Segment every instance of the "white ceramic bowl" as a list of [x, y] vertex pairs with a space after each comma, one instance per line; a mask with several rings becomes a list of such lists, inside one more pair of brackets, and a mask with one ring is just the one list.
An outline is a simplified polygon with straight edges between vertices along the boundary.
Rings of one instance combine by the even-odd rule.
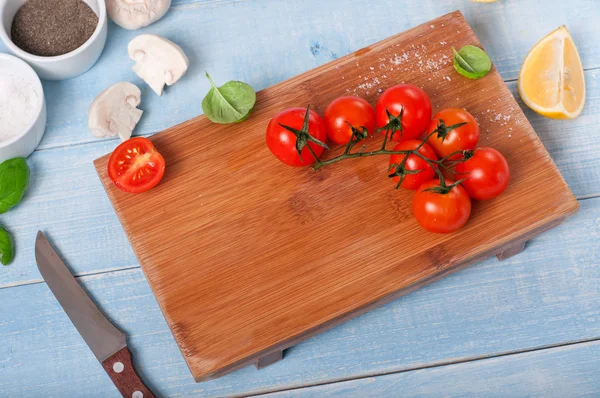
[[80, 47], [68, 53], [58, 56], [45, 57], [32, 55], [20, 49], [11, 41], [10, 36], [12, 22], [17, 11], [27, 0], [0, 0], [0, 38], [11, 52], [31, 65], [40, 77], [47, 80], [63, 80], [75, 77], [85, 72], [93, 66], [102, 53], [107, 38], [107, 20], [105, 0], [84, 0], [98, 16], [98, 24], [92, 36]]
[[6, 54], [0, 54], [0, 74], [4, 75], [9, 74], [15, 75], [24, 79], [32, 85], [37, 97], [37, 105], [32, 119], [21, 134], [6, 141], [0, 141], [0, 163], [15, 157], [27, 157], [33, 152], [40, 142], [44, 132], [46, 123], [46, 107], [42, 85], [40, 79], [32, 68], [22, 60], [13, 56]]

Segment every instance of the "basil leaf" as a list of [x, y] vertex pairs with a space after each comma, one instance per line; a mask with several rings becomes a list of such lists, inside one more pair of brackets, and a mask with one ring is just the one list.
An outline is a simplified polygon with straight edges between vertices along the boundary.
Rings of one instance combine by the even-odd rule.
[[457, 52], [453, 47], [452, 49], [454, 53], [454, 67], [458, 73], [470, 79], [478, 79], [485, 76], [491, 70], [491, 61], [488, 55], [481, 49], [475, 46], [470, 45], [466, 45]]
[[24, 158], [13, 158], [0, 164], [0, 215], [8, 211], [20, 202], [26, 190], [29, 180], [29, 169]]
[[207, 72], [206, 75], [212, 87], [209, 92], [202, 101], [202, 108], [206, 116], [214, 123], [227, 124], [240, 122], [248, 118], [253, 108], [256, 101], [256, 95], [254, 89], [248, 84], [238, 81], [230, 81], [218, 88], [217, 87]]
[[5, 229], [0, 227], [0, 261], [3, 265], [7, 265], [11, 263], [14, 257], [14, 244], [11, 236]]

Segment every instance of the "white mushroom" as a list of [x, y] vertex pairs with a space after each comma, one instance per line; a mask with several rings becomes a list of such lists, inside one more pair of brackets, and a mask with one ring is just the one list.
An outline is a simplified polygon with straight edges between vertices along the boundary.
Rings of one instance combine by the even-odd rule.
[[107, 11], [110, 17], [115, 23], [124, 28], [130, 30], [135, 30], [149, 25], [155, 22], [164, 16], [168, 10], [171, 4], [171, 0], [107, 0], [106, 5]]
[[128, 82], [119, 82], [109, 87], [100, 93], [94, 100], [89, 108], [88, 117], [88, 127], [97, 138], [119, 136], [123, 142], [130, 138], [133, 130], [141, 118], [143, 111], [136, 108], [141, 103], [141, 92], [139, 88], [133, 84]]
[[142, 79], [161, 97], [165, 85], [174, 85], [186, 72], [189, 65], [189, 60], [179, 46], [172, 42], [166, 39], [156, 35], [146, 34], [142, 34], [130, 41], [128, 45], [128, 53], [130, 58], [136, 62], [132, 68], [135, 73]]

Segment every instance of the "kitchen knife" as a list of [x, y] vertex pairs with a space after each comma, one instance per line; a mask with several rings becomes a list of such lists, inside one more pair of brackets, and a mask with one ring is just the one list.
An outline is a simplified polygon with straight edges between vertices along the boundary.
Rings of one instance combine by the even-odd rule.
[[35, 256], [39, 270], [50, 289], [89, 347], [101, 364], [123, 397], [130, 398], [146, 398], [155, 397], [152, 393], [144, 384], [133, 368], [131, 354], [127, 347], [125, 335], [114, 326], [100, 311], [87, 295], [40, 230], [37, 235], [35, 247]]

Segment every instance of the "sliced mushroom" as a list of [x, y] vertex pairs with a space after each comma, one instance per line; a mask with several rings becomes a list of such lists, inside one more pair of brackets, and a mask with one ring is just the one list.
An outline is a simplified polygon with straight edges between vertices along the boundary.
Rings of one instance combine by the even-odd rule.
[[136, 62], [132, 68], [134, 72], [148, 84], [160, 97], [161, 97], [165, 83], [170, 86], [176, 83], [187, 71], [189, 64], [189, 60], [179, 46], [172, 42], [159, 36], [150, 34], [142, 34], [130, 41], [128, 45], [128, 53], [130, 58]]
[[119, 82], [109, 87], [100, 93], [94, 100], [89, 108], [88, 117], [88, 126], [94, 135], [98, 138], [119, 136], [123, 142], [131, 137], [132, 132], [142, 116], [143, 111], [136, 108], [141, 103], [141, 92], [139, 88], [133, 84], [128, 82]]
[[124, 28], [130, 30], [135, 30], [149, 25], [155, 22], [164, 16], [168, 10], [171, 4], [171, 0], [106, 0], [107, 11], [110, 17], [115, 23]]

